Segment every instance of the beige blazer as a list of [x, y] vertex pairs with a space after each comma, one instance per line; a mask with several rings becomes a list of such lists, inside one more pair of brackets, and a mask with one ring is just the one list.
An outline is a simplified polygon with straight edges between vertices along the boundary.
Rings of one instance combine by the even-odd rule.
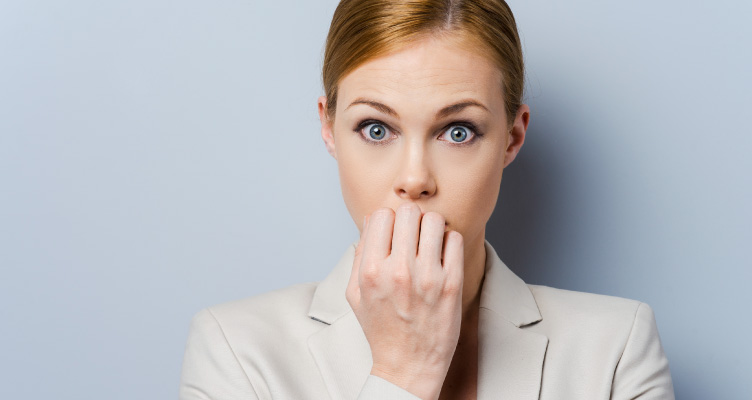
[[[526, 284], [503, 264], [490, 244], [486, 242], [486, 271], [480, 298], [478, 400], [503, 399], [524, 400], [541, 399], [674, 399], [668, 363], [663, 351], [652, 310], [648, 305], [637, 301]], [[347, 250], [330, 274], [321, 283], [304, 283], [260, 295], [207, 308], [197, 313], [192, 321], [184, 357], [179, 391], [181, 400], [208, 399], [218, 400], [261, 399], [382, 399], [415, 400], [419, 398], [389, 382], [369, 374], [372, 362], [370, 348], [362, 330], [345, 297], [355, 249], [355, 242]]]

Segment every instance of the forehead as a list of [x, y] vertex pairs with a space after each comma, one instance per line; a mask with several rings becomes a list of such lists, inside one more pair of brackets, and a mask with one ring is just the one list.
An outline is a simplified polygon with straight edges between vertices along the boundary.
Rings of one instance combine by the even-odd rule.
[[363, 96], [379, 96], [395, 102], [420, 100], [421, 105], [435, 106], [460, 98], [473, 98], [484, 103], [490, 107], [503, 107], [502, 74], [496, 64], [467, 42], [453, 38], [432, 36], [417, 40], [389, 54], [369, 60], [345, 76], [340, 83], [339, 90], [338, 108], [345, 107], [354, 99]]

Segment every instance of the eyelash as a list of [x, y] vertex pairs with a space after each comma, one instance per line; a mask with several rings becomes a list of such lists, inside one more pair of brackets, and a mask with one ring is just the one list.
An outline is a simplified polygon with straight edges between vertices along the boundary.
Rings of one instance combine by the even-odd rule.
[[[365, 127], [374, 124], [382, 125], [392, 134], [396, 131], [387, 124], [379, 120], [373, 119], [366, 119], [357, 124], [354, 131], [356, 133], [368, 144], [380, 146], [388, 144], [392, 140], [381, 140], [379, 141], [368, 138], [366, 134], [362, 132]], [[478, 130], [475, 124], [469, 121], [454, 121], [442, 128], [440, 136], [444, 135], [449, 127], [460, 126], [466, 128], [472, 132], [472, 138], [466, 141], [457, 143], [457, 142], [452, 143], [451, 146], [466, 146], [472, 144], [478, 140], [483, 136], [483, 133]]]

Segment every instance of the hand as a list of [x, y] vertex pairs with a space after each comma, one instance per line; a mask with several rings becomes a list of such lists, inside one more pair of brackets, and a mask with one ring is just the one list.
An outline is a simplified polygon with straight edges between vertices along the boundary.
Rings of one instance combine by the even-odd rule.
[[346, 293], [346, 297], [360, 324], [370, 345], [373, 361], [372, 374], [387, 380], [423, 399], [437, 399], [457, 345], [461, 324], [464, 251], [462, 235], [455, 231], [445, 231], [445, 220], [439, 213], [429, 212], [421, 216], [421, 209], [414, 203], [404, 203], [395, 212], [388, 208], [379, 209], [366, 219], [355, 254], [352, 272]]

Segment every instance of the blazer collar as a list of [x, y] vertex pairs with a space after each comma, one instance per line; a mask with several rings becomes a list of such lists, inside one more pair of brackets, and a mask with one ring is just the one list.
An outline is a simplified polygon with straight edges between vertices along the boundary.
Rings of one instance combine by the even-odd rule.
[[[533, 295], [527, 285], [503, 263], [489, 242], [485, 241], [486, 258], [484, 279], [481, 290], [479, 322], [479, 360], [478, 399], [514, 398], [522, 400], [537, 399], [539, 394], [543, 362], [548, 341], [544, 335], [521, 329], [542, 319]], [[345, 293], [352, 267], [356, 242], [350, 245], [328, 276], [317, 285], [307, 316], [328, 325], [308, 338], [309, 348], [316, 361], [328, 389], [333, 399], [355, 399], [370, 372], [372, 361], [370, 348], [360, 325], [346, 300]]]

